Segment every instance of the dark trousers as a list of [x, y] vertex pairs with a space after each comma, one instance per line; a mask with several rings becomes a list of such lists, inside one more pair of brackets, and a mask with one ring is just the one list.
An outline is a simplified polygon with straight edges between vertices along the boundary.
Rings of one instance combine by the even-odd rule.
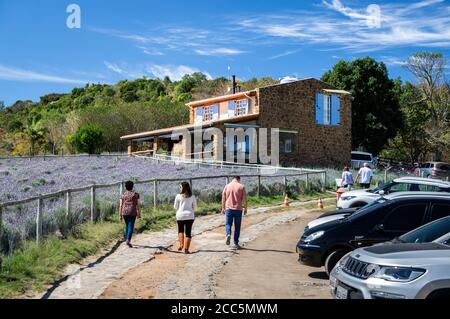
[[178, 227], [178, 233], [184, 233], [186, 236], [186, 238], [192, 238], [192, 228], [194, 221], [195, 220], [183, 220], [181, 221], [177, 221]]
[[360, 183], [360, 187], [364, 189], [369, 189], [370, 187], [370, 183]]
[[130, 241], [131, 241], [132, 236], [134, 231], [134, 227], [136, 219], [136, 216], [123, 216], [125, 223], [126, 227], [125, 228], [125, 240]]

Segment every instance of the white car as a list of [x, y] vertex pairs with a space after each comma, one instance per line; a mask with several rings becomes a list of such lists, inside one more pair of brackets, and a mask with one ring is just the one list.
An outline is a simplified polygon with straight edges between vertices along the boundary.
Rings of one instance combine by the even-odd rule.
[[365, 162], [366, 163], [372, 168], [374, 168], [376, 164], [376, 161], [372, 154], [370, 153], [356, 151], [352, 151], [351, 154], [351, 167], [354, 169], [358, 169], [364, 166]]
[[390, 182], [379, 185], [378, 188], [349, 191], [342, 194], [337, 203], [337, 208], [339, 209], [356, 208], [361, 207], [378, 199], [383, 195], [391, 194], [397, 192], [413, 191], [440, 192], [446, 192], [450, 193], [450, 182], [446, 182], [438, 180], [433, 180], [425, 178], [411, 177], [401, 177]]

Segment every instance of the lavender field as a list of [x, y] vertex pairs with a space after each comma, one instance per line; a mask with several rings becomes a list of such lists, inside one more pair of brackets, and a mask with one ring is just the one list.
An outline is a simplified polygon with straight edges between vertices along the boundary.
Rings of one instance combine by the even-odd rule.
[[[192, 178], [240, 174], [238, 175], [258, 174], [257, 170], [250, 168], [239, 168], [200, 166], [191, 164], [157, 163], [151, 159], [133, 158], [122, 156], [105, 157], [101, 156], [65, 157], [24, 159], [18, 158], [0, 159], [0, 203], [30, 198], [40, 195], [96, 184], [109, 184], [122, 181], [131, 180], [136, 181], [136, 190], [140, 193], [144, 208], [153, 205], [154, 183], [143, 183], [142, 181], [154, 179], [173, 179], [188, 180]], [[71, 208], [72, 212], [68, 217], [65, 212], [65, 198], [61, 196], [43, 200], [43, 235], [58, 233], [62, 235], [70, 233], [72, 227], [89, 219], [90, 209], [90, 191], [72, 193]], [[10, 251], [16, 248], [21, 240], [33, 239], [36, 235], [36, 202], [31, 202], [26, 204], [9, 206], [3, 209], [3, 234], [0, 240], [0, 249]], [[96, 219], [104, 220], [116, 211], [120, 190], [117, 186], [96, 190]], [[203, 202], [219, 202], [222, 190], [227, 180], [222, 178], [194, 180], [193, 185], [194, 194]], [[268, 174], [261, 178], [261, 195], [281, 195], [284, 191], [283, 178]], [[179, 181], [173, 182], [159, 182], [158, 187], [158, 204], [171, 204], [178, 191]], [[251, 195], [256, 195], [257, 177], [244, 177], [242, 181]], [[299, 192], [304, 176], [288, 178], [288, 187], [295, 192]], [[321, 177], [310, 176], [310, 185], [314, 185]], [[299, 171], [282, 171], [277, 174], [295, 174]]]

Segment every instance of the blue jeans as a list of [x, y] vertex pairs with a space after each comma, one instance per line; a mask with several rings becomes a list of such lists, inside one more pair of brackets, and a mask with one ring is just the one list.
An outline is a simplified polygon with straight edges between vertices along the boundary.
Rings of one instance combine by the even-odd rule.
[[125, 228], [125, 240], [130, 241], [131, 241], [132, 235], [133, 235], [134, 227], [136, 219], [136, 216], [123, 216], [125, 223], [126, 227]]
[[226, 234], [227, 236], [231, 236], [231, 231], [233, 223], [233, 221], [235, 226], [234, 239], [234, 244], [237, 245], [239, 244], [239, 240], [241, 227], [242, 217], [242, 210], [235, 210], [227, 209], [226, 212]]

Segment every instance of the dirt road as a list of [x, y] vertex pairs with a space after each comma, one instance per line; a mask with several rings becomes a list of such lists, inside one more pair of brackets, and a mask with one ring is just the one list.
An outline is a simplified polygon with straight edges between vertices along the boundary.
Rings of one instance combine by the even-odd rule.
[[253, 214], [244, 218], [241, 239], [244, 249], [232, 252], [224, 243], [225, 233], [223, 225], [194, 236], [191, 255], [180, 254], [176, 250], [176, 243], [161, 254], [155, 255], [155, 258], [132, 269], [110, 284], [99, 298], [175, 298], [179, 299], [194, 298], [329, 298], [328, 282], [322, 269], [311, 268], [299, 265], [295, 251], [295, 245], [307, 222], [316, 217], [318, 213], [312, 213], [300, 207], [292, 211], [287, 211]]

